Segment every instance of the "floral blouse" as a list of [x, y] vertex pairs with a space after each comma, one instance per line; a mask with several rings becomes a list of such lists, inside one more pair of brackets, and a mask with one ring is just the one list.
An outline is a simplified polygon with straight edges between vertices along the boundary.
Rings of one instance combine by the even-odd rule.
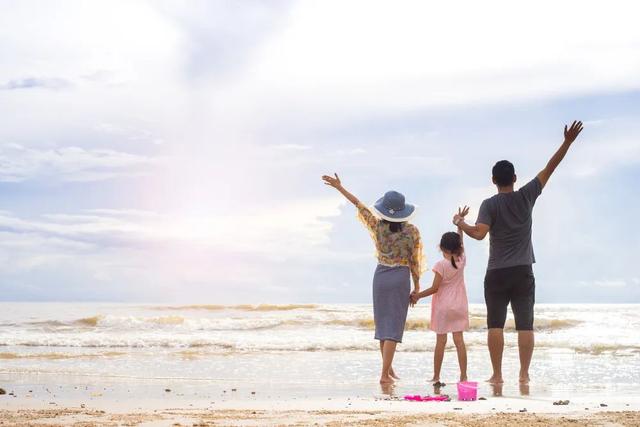
[[376, 249], [376, 254], [379, 264], [390, 266], [404, 265], [410, 268], [414, 283], [418, 283], [421, 274], [426, 271], [426, 265], [425, 258], [423, 254], [423, 246], [419, 231], [415, 225], [407, 223], [399, 232], [391, 232], [388, 225], [373, 215], [371, 211], [361, 203], [357, 206], [358, 212], [358, 218], [368, 229], [375, 243]]

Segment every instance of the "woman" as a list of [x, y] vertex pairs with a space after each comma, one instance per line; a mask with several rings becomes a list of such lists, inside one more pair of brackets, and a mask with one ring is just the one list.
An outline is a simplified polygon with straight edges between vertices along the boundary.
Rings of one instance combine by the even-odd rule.
[[353, 195], [342, 186], [338, 176], [334, 173], [335, 177], [324, 175], [322, 178], [326, 184], [336, 189], [357, 207], [359, 218], [369, 230], [376, 246], [378, 263], [373, 280], [373, 300], [375, 331], [375, 339], [379, 340], [383, 360], [380, 380], [381, 384], [393, 383], [397, 377], [392, 367], [392, 363], [397, 343], [401, 343], [411, 294], [411, 277], [413, 278], [414, 292], [418, 293], [420, 289], [420, 276], [424, 269], [421, 238], [417, 227], [407, 222], [415, 213], [415, 206], [406, 203], [403, 195], [394, 191], [389, 191], [375, 203], [372, 209], [376, 216]]

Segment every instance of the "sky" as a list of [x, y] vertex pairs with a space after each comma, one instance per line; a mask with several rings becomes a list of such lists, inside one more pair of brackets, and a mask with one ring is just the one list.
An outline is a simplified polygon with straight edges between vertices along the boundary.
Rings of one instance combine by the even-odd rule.
[[[514, 162], [520, 185], [534, 177], [561, 143], [563, 125], [579, 118], [586, 127], [538, 200], [534, 213], [537, 303], [592, 302], [640, 303], [640, 272], [636, 264], [640, 239], [635, 223], [640, 214], [640, 31], [637, 2], [541, 1], [384, 2], [376, 1], [63, 1], [1, 0], [0, 36], [0, 300], [239, 303], [369, 303], [375, 261], [372, 241], [349, 205], [319, 177], [337, 171], [346, 187], [367, 204], [394, 188], [420, 209], [414, 221], [421, 231], [430, 266], [441, 256], [436, 246], [459, 205], [469, 204], [473, 221], [482, 200], [494, 194], [489, 170], [498, 159]], [[481, 302], [489, 242], [467, 241], [467, 285], [470, 302]], [[422, 278], [423, 288], [432, 282], [431, 271]]]

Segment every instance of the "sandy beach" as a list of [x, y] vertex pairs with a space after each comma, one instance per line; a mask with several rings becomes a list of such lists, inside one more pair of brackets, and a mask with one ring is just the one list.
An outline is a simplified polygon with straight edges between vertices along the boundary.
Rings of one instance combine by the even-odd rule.
[[[433, 337], [427, 329], [428, 309], [424, 306], [410, 312], [406, 343], [402, 344], [393, 365], [402, 378], [393, 389], [382, 389], [376, 380], [380, 357], [372, 338], [370, 305], [165, 306], [116, 304], [57, 304], [4, 303], [0, 315], [0, 378], [0, 425], [133, 425], [150, 426], [195, 425], [490, 425], [494, 426], [531, 425], [640, 425], [640, 346], [635, 333], [640, 325], [637, 306], [539, 305], [538, 348], [534, 356], [531, 385], [523, 387], [516, 382], [518, 365], [514, 334], [508, 330], [504, 359], [505, 383], [499, 390], [481, 381], [490, 375], [481, 307], [471, 305], [472, 328], [467, 335], [471, 380], [479, 381], [478, 402], [458, 402], [455, 383], [458, 373], [454, 348], [447, 348], [442, 374], [447, 386], [436, 391], [427, 380], [432, 370]], [[450, 395], [450, 402], [404, 402], [405, 395], [438, 393]], [[560, 400], [569, 400], [568, 405], [553, 405]], [[619, 316], [609, 319], [612, 308]], [[600, 327], [607, 318], [607, 329]]]
[[224, 426], [300, 426], [305, 425], [354, 426], [384, 426], [388, 425], [409, 426], [529, 426], [553, 425], [560, 426], [637, 426], [640, 422], [639, 406], [637, 401], [607, 399], [608, 403], [599, 402], [592, 399], [577, 399], [564, 406], [555, 406], [551, 401], [508, 398], [488, 398], [484, 401], [466, 402], [418, 403], [377, 399], [343, 399], [323, 402], [299, 400], [242, 403], [234, 402], [212, 402], [206, 407], [192, 405], [171, 407], [171, 397], [165, 400], [165, 407], [129, 409], [124, 409], [108, 401], [100, 403], [60, 406], [53, 401], [46, 405], [29, 403], [17, 397], [9, 404], [3, 402], [0, 418], [1, 425], [31, 425], [64, 426], [68, 425], [99, 426], [125, 425], [130, 426], [203, 426], [207, 425]]

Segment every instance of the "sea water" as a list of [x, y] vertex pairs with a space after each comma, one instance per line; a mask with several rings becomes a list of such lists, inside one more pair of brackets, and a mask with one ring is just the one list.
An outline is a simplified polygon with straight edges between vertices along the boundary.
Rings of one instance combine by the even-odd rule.
[[[74, 384], [74, 388], [87, 384], [118, 384], [129, 388], [158, 383], [184, 386], [195, 393], [213, 389], [225, 392], [233, 387], [260, 390], [263, 398], [323, 396], [375, 395], [380, 392], [377, 382], [380, 366], [379, 343], [373, 339], [372, 306], [367, 304], [303, 305], [183, 305], [72, 303], [0, 303], [0, 383], [45, 388], [52, 381]], [[579, 393], [640, 393], [640, 305], [537, 304], [535, 313], [536, 347], [531, 369], [532, 384], [525, 392], [517, 386], [517, 338], [511, 317], [507, 320], [504, 359], [505, 393], [528, 393], [551, 397]], [[397, 393], [428, 392], [436, 334], [429, 330], [430, 307], [426, 303], [410, 309], [403, 341], [398, 347], [394, 365], [402, 379], [398, 384]], [[486, 312], [484, 306], [471, 304], [470, 309], [470, 328], [465, 337], [469, 358], [469, 380], [481, 380], [489, 377], [491, 372], [486, 343]], [[444, 362], [442, 381], [453, 383], [457, 382], [458, 370], [455, 350], [450, 339]]]

